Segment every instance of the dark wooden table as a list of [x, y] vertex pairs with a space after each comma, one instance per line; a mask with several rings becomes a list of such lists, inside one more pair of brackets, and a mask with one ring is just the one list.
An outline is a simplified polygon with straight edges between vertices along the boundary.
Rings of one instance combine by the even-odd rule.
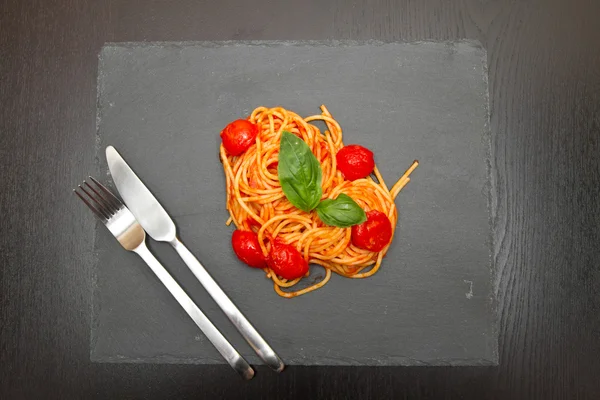
[[[149, 398], [417, 398], [600, 399], [600, 2], [596, 0], [496, 1], [487, 0], [357, 1], [272, 1], [58, 0], [4, 0], [0, 6], [0, 330], [0, 399]], [[502, 189], [492, 216], [499, 228], [493, 256], [498, 267], [499, 297], [500, 367], [491, 368], [357, 368], [291, 367], [278, 377], [260, 367], [255, 380], [244, 384], [225, 366], [92, 364], [89, 360], [89, 336], [91, 277], [89, 256], [93, 240], [93, 217], [73, 197], [69, 190], [93, 170], [95, 146], [97, 53], [105, 41], [146, 41], [252, 39], [325, 39], [330, 38], [395, 40], [401, 41], [479, 39], [488, 51], [491, 121], [498, 172], [494, 178]]]

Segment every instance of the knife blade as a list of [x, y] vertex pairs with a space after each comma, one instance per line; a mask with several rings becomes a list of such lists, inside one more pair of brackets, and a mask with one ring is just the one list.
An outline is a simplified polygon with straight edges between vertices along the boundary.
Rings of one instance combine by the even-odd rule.
[[198, 260], [177, 237], [175, 224], [163, 207], [112, 145], [105, 148], [108, 166], [114, 182], [124, 202], [147, 233], [155, 240], [170, 243], [200, 282], [226, 315], [262, 360], [275, 371], [280, 372], [284, 369], [284, 363], [229, 298]]

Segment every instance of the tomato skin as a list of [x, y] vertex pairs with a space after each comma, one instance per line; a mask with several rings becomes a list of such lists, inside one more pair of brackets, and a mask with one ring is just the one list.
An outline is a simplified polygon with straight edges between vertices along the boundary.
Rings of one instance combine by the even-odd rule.
[[373, 170], [375, 166], [373, 155], [373, 152], [366, 148], [359, 145], [347, 145], [342, 148], [336, 155], [337, 168], [341, 171], [345, 179], [352, 181], [367, 177]]
[[381, 251], [390, 241], [392, 237], [392, 227], [389, 218], [383, 213], [377, 210], [372, 210], [366, 213], [367, 219], [364, 223], [357, 225], [351, 227], [351, 236], [352, 244], [362, 249], [363, 249], [375, 252]]
[[271, 244], [271, 249], [268, 256], [267, 261], [268, 266], [278, 275], [289, 280], [300, 278], [308, 273], [309, 267], [307, 262], [296, 248], [292, 246], [275, 239]]
[[249, 266], [256, 268], [266, 268], [266, 258], [263, 254], [260, 247], [257, 234], [251, 231], [245, 231], [237, 229], [233, 232], [232, 239], [232, 246], [235, 253], [238, 258]]
[[220, 134], [223, 145], [228, 153], [234, 156], [240, 155], [250, 147], [255, 141], [258, 134], [258, 126], [246, 120], [240, 119], [232, 122], [227, 125]]

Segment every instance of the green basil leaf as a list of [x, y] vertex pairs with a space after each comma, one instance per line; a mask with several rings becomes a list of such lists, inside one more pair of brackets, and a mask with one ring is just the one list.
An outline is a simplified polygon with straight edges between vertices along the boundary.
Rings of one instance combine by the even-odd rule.
[[360, 224], [366, 221], [366, 215], [363, 209], [348, 195], [342, 193], [335, 199], [327, 199], [322, 201], [317, 207], [317, 212], [319, 217], [325, 224], [342, 228], [346, 228], [355, 225]]
[[303, 140], [287, 131], [283, 130], [280, 145], [278, 164], [278, 177], [283, 191], [288, 200], [295, 206], [304, 211], [309, 212], [317, 206], [322, 196], [322, 170], [319, 162], [309, 147]]

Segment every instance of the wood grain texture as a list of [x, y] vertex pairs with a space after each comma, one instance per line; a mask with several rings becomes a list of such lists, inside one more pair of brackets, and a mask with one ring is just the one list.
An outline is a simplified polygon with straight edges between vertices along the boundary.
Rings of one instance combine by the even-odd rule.
[[[429, 398], [600, 399], [600, 294], [600, 202], [600, 24], [600, 3], [594, 0], [527, 0], [322, 1], [290, 2], [224, 0], [216, 2], [142, 0], [28, 1], [6, 0], [0, 6], [0, 291], [0, 399], [62, 398]], [[499, 198], [492, 211], [500, 239], [494, 246], [499, 302], [500, 364], [499, 368], [290, 368], [278, 377], [261, 367], [252, 383], [238, 382], [226, 366], [108, 365], [89, 363], [90, 256], [94, 219], [72, 196], [69, 190], [93, 170], [97, 55], [104, 41], [246, 39], [326, 39], [330, 38], [414, 41], [423, 39], [446, 40], [467, 38], [480, 40], [488, 51], [491, 127], [494, 134], [494, 186]]]

